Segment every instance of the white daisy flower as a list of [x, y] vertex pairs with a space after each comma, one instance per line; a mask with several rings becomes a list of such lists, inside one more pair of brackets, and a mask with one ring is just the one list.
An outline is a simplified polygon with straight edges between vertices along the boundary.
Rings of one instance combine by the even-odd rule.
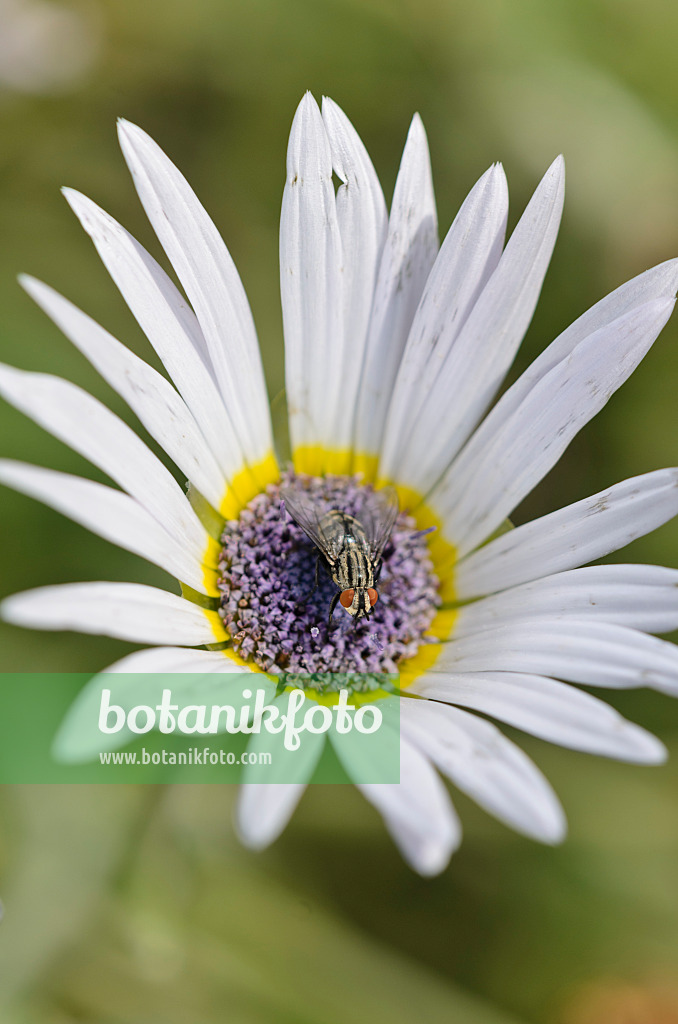
[[[460, 825], [438, 771], [506, 824], [550, 844], [566, 831], [562, 810], [548, 783], [528, 758], [476, 711], [564, 746], [639, 763], [659, 763], [666, 753], [659, 741], [571, 683], [616, 688], [643, 686], [678, 694], [678, 653], [673, 645], [647, 634], [678, 629], [678, 571], [651, 565], [608, 565], [580, 568], [664, 523], [678, 512], [678, 469], [661, 470], [622, 483], [511, 531], [506, 519], [638, 364], [670, 316], [678, 283], [678, 261], [667, 262], [620, 286], [565, 330], [500, 398], [494, 402], [533, 313], [558, 230], [565, 182], [561, 158], [549, 168], [506, 245], [507, 187], [502, 167], [492, 166], [473, 188], [439, 249], [427, 141], [418, 116], [411, 123], [389, 215], [372, 163], [352, 125], [332, 101], [317, 104], [308, 94], [299, 105], [290, 136], [279, 245], [292, 463], [281, 479], [305, 487], [328, 506], [357, 510], [372, 486], [396, 485], [402, 510], [383, 558], [385, 586], [378, 604], [351, 631], [326, 619], [334, 587], [328, 579], [301, 607], [298, 602], [313, 574], [312, 544], [280, 511], [280, 481], [256, 333], [243, 285], [213, 223], [179, 172], [142, 130], [122, 121], [119, 139], [141, 200], [191, 306], [145, 249], [93, 202], [68, 189], [66, 196], [165, 368], [168, 381], [50, 287], [26, 277], [24, 287], [121, 396], [189, 481], [189, 496], [131, 428], [81, 388], [56, 377], [2, 367], [0, 392], [12, 403], [107, 474], [119, 488], [3, 459], [0, 479], [173, 574], [182, 583], [182, 596], [131, 583], [93, 582], [43, 588], [9, 597], [1, 607], [5, 620], [28, 627], [98, 633], [152, 646], [125, 657], [109, 671], [342, 673], [367, 679], [384, 672], [400, 672], [400, 709], [401, 783], [363, 786], [410, 865], [424, 876], [441, 872], [460, 840]], [[307, 780], [243, 786], [237, 823], [244, 841], [257, 848], [271, 842], [286, 825]], [[305, 760], [309, 774], [320, 745]]]

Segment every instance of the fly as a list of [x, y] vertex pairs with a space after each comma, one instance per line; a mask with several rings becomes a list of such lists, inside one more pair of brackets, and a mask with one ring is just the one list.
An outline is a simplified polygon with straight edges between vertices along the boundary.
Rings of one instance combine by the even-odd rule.
[[329, 611], [329, 623], [338, 602], [356, 620], [367, 617], [379, 598], [376, 586], [379, 579], [383, 550], [389, 538], [399, 510], [395, 488], [387, 487], [377, 491], [367, 490], [363, 491], [361, 507], [355, 517], [337, 508], [327, 509], [326, 501], [309, 493], [302, 485], [297, 483], [283, 488], [281, 493], [286, 509], [318, 549], [315, 584], [317, 588], [320, 563], [324, 564], [329, 575], [339, 589], [332, 599]]

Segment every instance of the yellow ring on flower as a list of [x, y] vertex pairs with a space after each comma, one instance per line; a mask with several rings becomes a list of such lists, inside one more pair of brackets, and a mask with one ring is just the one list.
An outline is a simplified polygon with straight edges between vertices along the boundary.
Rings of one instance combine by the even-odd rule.
[[[403, 484], [392, 482], [398, 493], [401, 509], [413, 517], [419, 529], [436, 528], [429, 540], [429, 548], [435, 572], [440, 582], [440, 592], [446, 605], [454, 601], [454, 593], [452, 568], [456, 560], [455, 548], [443, 535], [441, 521], [426, 504], [419, 493]], [[366, 483], [375, 481], [379, 457], [347, 450], [333, 450], [318, 446], [305, 446], [294, 451], [294, 471], [315, 476], [328, 474], [345, 475], [362, 474]], [[232, 480], [219, 511], [224, 519], [236, 519], [244, 507], [269, 484], [279, 480], [279, 469], [274, 454], [270, 454], [255, 466], [245, 468]], [[442, 649], [441, 643], [423, 642], [414, 657], [402, 663], [400, 671], [400, 686], [403, 690], [434, 665]], [[210, 536], [203, 560], [205, 568], [205, 582], [211, 595], [217, 596], [218, 563], [221, 547], [219, 540]], [[443, 608], [437, 612], [425, 636], [445, 641], [451, 635], [457, 614], [455, 608]], [[216, 612], [205, 609], [215, 636], [215, 643], [223, 644], [231, 640]], [[263, 672], [255, 664], [244, 659], [228, 647], [222, 651], [231, 660], [256, 672]], [[321, 695], [309, 689], [308, 693], [315, 699], [330, 704], [336, 702], [331, 694]], [[371, 699], [392, 696], [386, 691], [371, 691]], [[384, 486], [392, 481], [379, 479], [377, 486]]]
[[[218, 529], [214, 528], [217, 536], [209, 535], [202, 560], [204, 582], [208, 595], [213, 598], [220, 597], [217, 586], [218, 574], [218, 565], [221, 549], [220, 535], [226, 520], [237, 519], [242, 511], [256, 495], [262, 492], [268, 484], [276, 482], [280, 476], [277, 460], [272, 451], [257, 463], [245, 467], [234, 476], [226, 490], [218, 511], [220, 522]], [[210, 618], [216, 642], [222, 643], [231, 639], [224, 630], [220, 619], [217, 624]], [[217, 519], [217, 515], [212, 515], [213, 520]]]

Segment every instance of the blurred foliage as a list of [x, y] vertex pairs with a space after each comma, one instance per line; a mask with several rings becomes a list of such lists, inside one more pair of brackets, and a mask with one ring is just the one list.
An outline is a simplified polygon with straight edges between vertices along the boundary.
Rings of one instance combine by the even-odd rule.
[[[0, 930], [2, 1020], [19, 1024], [221, 1022], [465, 1021], [476, 1024], [525, 1020], [566, 1024], [672, 1024], [678, 1020], [678, 709], [667, 700], [644, 694], [610, 695], [617, 707], [664, 736], [675, 759], [656, 771], [611, 764], [531, 741], [525, 744], [555, 784], [571, 817], [571, 839], [559, 850], [544, 849], [509, 833], [459, 797], [468, 838], [447, 873], [425, 882], [404, 868], [375, 813], [348, 787], [310, 790], [286, 835], [269, 851], [256, 857], [239, 848], [228, 824], [235, 793], [219, 788], [9, 788], [0, 801], [0, 873], [6, 916]], [[27, 271], [55, 286], [148, 359], [150, 350], [57, 190], [66, 183], [98, 201], [159, 256], [116, 145], [114, 119], [122, 115], [146, 127], [185, 172], [224, 235], [243, 277], [258, 325], [272, 396], [282, 385], [282, 335], [278, 296], [277, 229], [288, 127], [303, 90], [332, 95], [357, 124], [390, 197], [409, 118], [418, 109], [429, 132], [442, 233], [473, 182], [494, 159], [506, 163], [514, 223], [541, 174], [559, 150], [567, 156], [568, 182], [563, 228], [538, 310], [516, 364], [516, 373], [579, 313], [622, 281], [678, 253], [678, 6], [665, 0], [417, 0], [74, 0], [72, 8], [95, 35], [80, 78], [63, 76], [50, 92], [48, 75], [19, 90], [0, 74], [0, 347], [3, 360], [75, 379], [126, 417], [122, 404], [17, 288], [16, 272]], [[674, 317], [646, 361], [515, 516], [518, 522], [594, 492], [621, 478], [678, 462], [675, 414], [678, 324]], [[67, 579], [129, 579], [168, 585], [166, 576], [25, 498], [3, 491], [3, 593]], [[1, 628], [5, 669], [90, 671], [108, 664], [131, 646], [100, 638], [29, 633]], [[12, 410], [0, 408], [3, 454], [96, 477], [96, 471]], [[629, 548], [628, 559], [678, 565], [678, 525], [671, 524]]]

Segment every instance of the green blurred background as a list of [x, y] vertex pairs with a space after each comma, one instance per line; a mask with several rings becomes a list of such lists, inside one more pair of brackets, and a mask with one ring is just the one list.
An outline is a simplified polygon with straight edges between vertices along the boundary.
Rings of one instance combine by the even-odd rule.
[[[147, 359], [150, 351], [58, 190], [64, 183], [88, 193], [159, 256], [117, 147], [114, 118], [122, 115], [149, 130], [183, 170], [216, 221], [240, 269], [258, 325], [272, 396], [282, 385], [282, 336], [278, 294], [277, 233], [287, 135], [297, 101], [306, 89], [336, 98], [359, 128], [389, 199], [410, 117], [418, 109], [429, 133], [441, 231], [445, 232], [467, 190], [493, 160], [504, 161], [512, 193], [511, 226], [552, 157], [564, 151], [568, 169], [565, 216], [552, 267], [515, 372], [590, 304], [629, 277], [678, 253], [678, 6], [668, 0], [332, 0], [80, 0], [68, 8], [31, 0], [0, 0], [0, 344], [4, 361], [73, 378], [125, 416], [121, 403], [16, 286], [16, 273], [27, 271], [54, 285]], [[515, 836], [458, 796], [466, 843], [442, 878], [422, 881], [403, 865], [376, 815], [350, 787], [312, 787], [283, 838], [258, 856], [239, 849], [231, 829], [232, 788], [12, 787], [0, 797], [0, 885], [7, 911], [0, 929], [0, 1020], [43, 1024], [218, 1024], [450, 1021], [477, 1024], [524, 1021], [588, 1024], [671, 1024], [678, 1021], [678, 705], [648, 693], [611, 695], [616, 707], [663, 736], [674, 757], [659, 770], [618, 765], [517, 737], [552, 780], [568, 811], [572, 835], [555, 851]], [[674, 317], [645, 362], [515, 517], [518, 522], [589, 494], [622, 478], [678, 462], [675, 392], [678, 379], [678, 320]], [[165, 575], [23, 497], [2, 491], [2, 593], [70, 579], [133, 580], [168, 585]], [[132, 647], [92, 636], [39, 634], [1, 627], [5, 670], [95, 671]], [[97, 477], [95, 470], [5, 405], [0, 410], [2, 454]], [[672, 523], [629, 549], [628, 559], [678, 566], [678, 525]]]

